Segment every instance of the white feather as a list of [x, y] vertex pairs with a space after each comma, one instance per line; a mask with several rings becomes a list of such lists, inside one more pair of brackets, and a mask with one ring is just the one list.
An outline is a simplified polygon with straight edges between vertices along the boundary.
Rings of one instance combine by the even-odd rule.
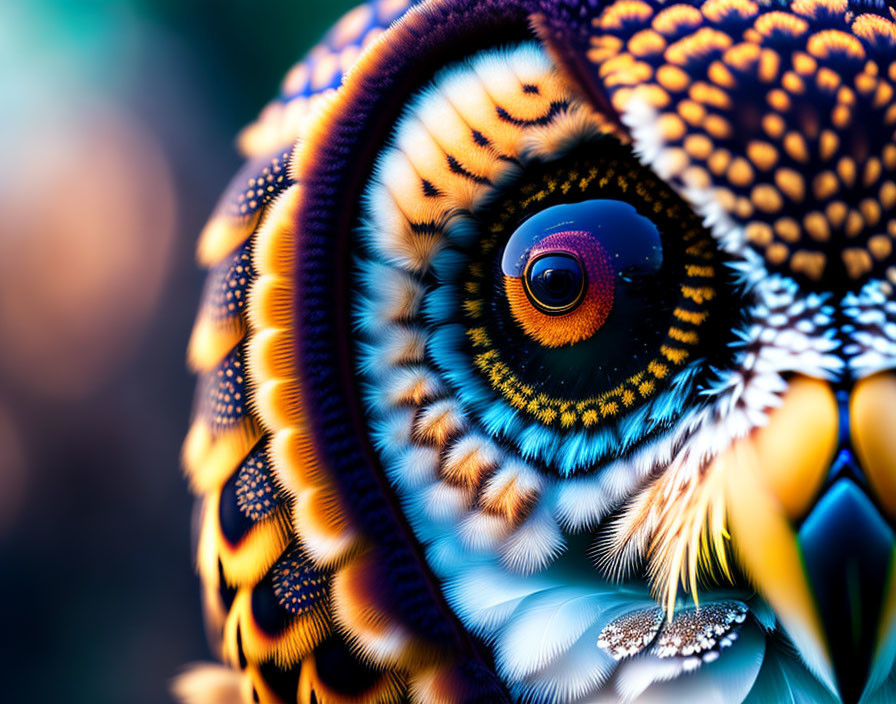
[[[547, 666], [564, 652], [596, 621], [601, 612], [601, 599], [606, 595], [584, 588], [562, 587], [528, 597], [516, 610], [511, 621], [503, 628], [496, 641], [495, 648], [496, 663], [501, 676], [510, 681], [520, 680]], [[595, 636], [594, 648], [597, 649]]]
[[585, 631], [574, 644], [553, 662], [524, 680], [518, 688], [525, 692], [526, 700], [542, 702], [574, 702], [594, 693], [600, 688], [615, 669], [616, 663], [611, 657], [599, 649], [596, 645], [603, 623], [599, 623]]
[[542, 569], [562, 551], [565, 545], [565, 539], [556, 521], [546, 507], [542, 505], [536, 507], [528, 519], [504, 541], [500, 548], [502, 565], [512, 572], [523, 574], [531, 574]]
[[524, 599], [538, 593], [555, 588], [555, 583], [551, 580], [538, 577], [523, 578], [509, 575], [494, 563], [485, 563], [471, 566], [468, 562], [466, 568], [462, 567], [446, 584], [445, 590], [448, 601], [470, 630], [488, 640], [494, 640], [499, 629], [504, 625]]

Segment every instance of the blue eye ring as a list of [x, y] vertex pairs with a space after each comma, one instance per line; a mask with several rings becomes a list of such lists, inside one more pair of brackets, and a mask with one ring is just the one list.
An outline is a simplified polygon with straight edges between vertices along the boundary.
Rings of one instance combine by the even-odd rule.
[[[562, 251], [545, 252], [532, 258], [527, 262], [522, 279], [526, 296], [536, 309], [548, 315], [563, 315], [578, 307], [584, 298], [588, 285], [584, 264], [578, 254]], [[572, 296], [557, 294], [563, 302], [550, 300], [549, 282], [545, 281], [539, 282], [539, 277], [546, 277], [556, 270], [572, 274], [573, 284], [570, 290], [574, 292]], [[548, 259], [561, 266], [538, 270], [538, 264], [544, 264]], [[567, 266], [574, 263], [574, 268]]]

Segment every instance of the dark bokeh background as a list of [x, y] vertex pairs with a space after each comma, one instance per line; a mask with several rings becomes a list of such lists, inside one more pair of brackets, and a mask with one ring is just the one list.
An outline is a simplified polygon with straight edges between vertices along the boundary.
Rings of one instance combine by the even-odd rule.
[[167, 702], [169, 681], [183, 663], [208, 657], [191, 554], [191, 504], [179, 467], [180, 444], [188, 424], [193, 383], [184, 366], [184, 353], [203, 278], [192, 260], [195, 239], [217, 196], [239, 164], [232, 138], [276, 92], [281, 76], [353, 2], [344, 0], [322, 3], [305, 0], [32, 0], [0, 4], [0, 467], [0, 700], [7, 702]]

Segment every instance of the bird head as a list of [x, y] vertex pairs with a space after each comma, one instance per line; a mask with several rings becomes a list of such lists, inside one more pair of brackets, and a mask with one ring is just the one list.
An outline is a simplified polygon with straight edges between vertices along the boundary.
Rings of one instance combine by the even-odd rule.
[[[427, 701], [782, 701], [856, 701], [888, 693], [896, 651], [896, 592], [889, 582], [896, 512], [896, 140], [896, 29], [889, 8], [840, 0], [661, 2], [525, 2], [434, 0], [414, 5], [391, 24], [377, 19], [396, 3], [377, 2], [354, 11], [288, 79], [281, 96], [241, 138], [250, 160], [202, 236], [199, 256], [219, 271], [190, 349], [206, 380], [184, 457], [195, 486], [206, 496], [199, 551], [210, 611], [221, 625], [227, 657], [246, 672], [255, 692], [271, 691], [270, 665], [300, 673], [298, 691], [326, 691], [321, 643], [338, 636], [354, 657], [391, 677], [381, 690]], [[264, 598], [291, 630], [264, 631]], [[297, 570], [321, 588], [305, 592], [289, 586]], [[264, 485], [271, 512], [245, 509]], [[221, 314], [221, 290], [232, 292], [235, 314]], [[247, 476], [237, 460], [251, 451], [261, 453]], [[245, 269], [243, 289], [231, 282], [236, 261]], [[319, 611], [291, 609], [302, 593]]]

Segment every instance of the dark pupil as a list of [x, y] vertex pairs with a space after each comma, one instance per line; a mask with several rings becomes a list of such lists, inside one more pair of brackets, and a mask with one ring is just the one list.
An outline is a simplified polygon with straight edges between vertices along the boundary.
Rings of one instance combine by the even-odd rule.
[[584, 274], [581, 264], [577, 258], [568, 254], [545, 254], [533, 261], [528, 268], [527, 277], [527, 290], [534, 305], [544, 312], [555, 313], [566, 312], [577, 304], [584, 290]]

